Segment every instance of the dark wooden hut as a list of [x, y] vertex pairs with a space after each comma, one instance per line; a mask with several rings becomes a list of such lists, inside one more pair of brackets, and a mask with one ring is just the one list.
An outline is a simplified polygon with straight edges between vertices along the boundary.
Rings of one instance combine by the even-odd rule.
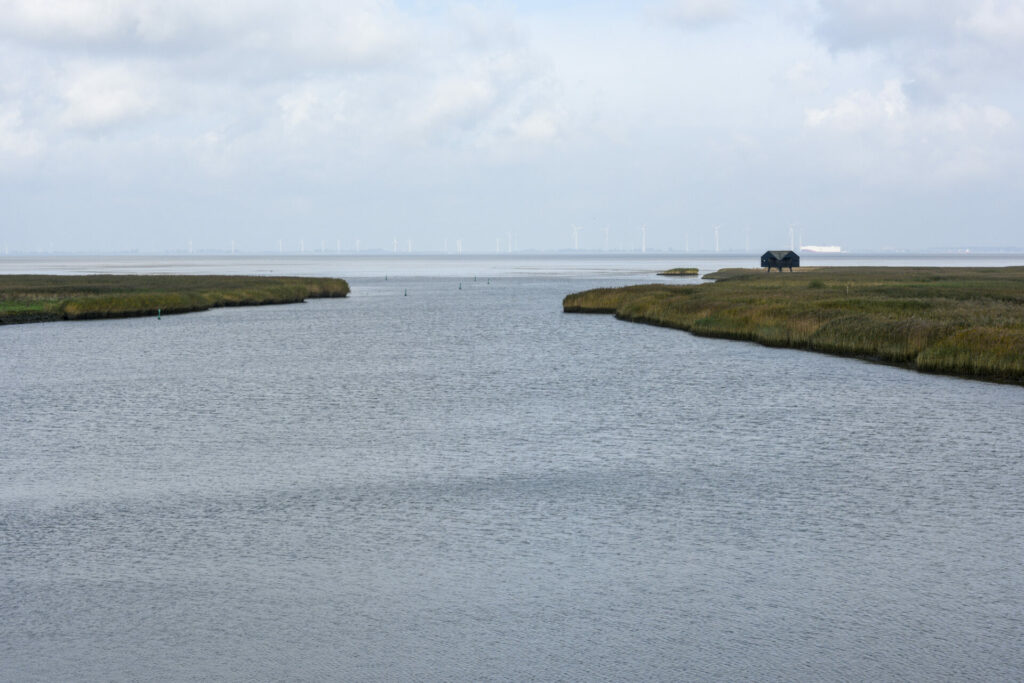
[[761, 266], [766, 267], [769, 271], [773, 268], [777, 268], [781, 272], [784, 267], [788, 267], [791, 272], [794, 267], [799, 267], [799, 255], [792, 251], [784, 250], [778, 250], [774, 251], [768, 251], [763, 254], [761, 258]]

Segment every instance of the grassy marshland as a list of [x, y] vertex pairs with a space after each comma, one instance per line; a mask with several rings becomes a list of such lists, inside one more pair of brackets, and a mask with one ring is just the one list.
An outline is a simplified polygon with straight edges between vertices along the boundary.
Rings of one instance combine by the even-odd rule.
[[829, 267], [782, 274], [743, 269], [726, 269], [705, 277], [717, 282], [702, 286], [644, 285], [611, 289], [599, 289], [568, 295], [562, 303], [565, 312], [613, 313], [620, 319], [677, 328], [699, 335], [753, 341], [770, 346], [797, 348], [898, 364], [924, 371], [1024, 384], [1024, 267], [994, 268], [931, 268]]
[[346, 296], [349, 292], [348, 284], [343, 279], [323, 278], [191, 275], [106, 275], [64, 276], [24, 274], [20, 275], [0, 275], [0, 324], [100, 318], [112, 318], [156, 315], [158, 310], [165, 314], [206, 310], [213, 307], [289, 303], [300, 302], [308, 298]]
[[669, 269], [665, 271], [657, 273], [657, 275], [664, 276], [697, 276], [699, 273], [698, 268], [690, 267], [682, 267], [678, 268]]

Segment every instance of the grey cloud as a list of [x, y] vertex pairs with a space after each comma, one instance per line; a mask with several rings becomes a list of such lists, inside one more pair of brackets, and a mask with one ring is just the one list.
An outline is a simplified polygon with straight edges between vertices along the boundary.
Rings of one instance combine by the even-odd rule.
[[956, 3], [921, 0], [903, 0], [896, 2], [880, 2], [876, 0], [819, 0], [820, 17], [815, 28], [817, 35], [833, 50], [845, 50], [869, 47], [888, 47], [905, 40], [923, 40], [927, 42], [949, 42], [955, 31]]
[[659, 19], [685, 29], [697, 29], [730, 22], [738, 17], [740, 9], [738, 0], [669, 0], [649, 6], [648, 10], [650, 14]]
[[926, 79], [940, 73], [945, 77], [954, 78], [967, 74], [958, 83], [965, 84], [984, 69], [1020, 76], [1024, 71], [1024, 6], [1017, 0], [941, 0], [937, 2], [925, 0], [902, 0], [895, 2], [844, 0], [819, 0], [814, 30], [818, 38], [833, 51], [872, 49]]
[[206, 55], [212, 61], [229, 54], [240, 64], [245, 60], [260, 64], [268, 55], [292, 67], [319, 68], [371, 67], [400, 58], [411, 39], [409, 19], [389, 3], [364, 0], [329, 2], [322, 0], [298, 0], [287, 5], [269, 0], [227, 0], [223, 2], [138, 0], [0, 0], [0, 35], [12, 43], [50, 52], [136, 59], [202, 60]]
[[1024, 91], [1018, 86], [1024, 77], [1024, 6], [1017, 0], [944, 0], [937, 2], [922, 0], [902, 0], [898, 2], [843, 0], [819, 0], [817, 17], [813, 24], [815, 35], [835, 54], [855, 52], [869, 54], [879, 59], [879, 78], [898, 78], [903, 84], [903, 90], [915, 111], [931, 111], [936, 118], [959, 118], [964, 107], [980, 110], [993, 107], [1007, 111], [1019, 118], [1024, 112]]
[[[841, 210], [851, 185], [885, 187], [896, 203], [909, 192], [935, 189], [934, 172], [988, 184], [1020, 176], [1018, 120], [1024, 120], [1012, 67], [983, 61], [1016, 49], [1002, 3], [978, 3], [988, 14], [970, 14], [966, 3], [952, 3], [934, 20], [916, 3], [902, 5], [904, 14], [823, 0], [810, 15], [741, 0], [659, 3], [641, 15], [627, 2], [551, 4], [393, 3], [383, 0], [304, 0], [288, 6], [275, 0], [0, 0], [0, 192], [24, 247], [43, 228], [88, 234], [117, 230], [105, 245], [116, 249], [160, 223], [140, 246], [176, 248], [205, 231], [217, 245], [250, 234], [252, 247], [285, 239], [362, 238], [364, 247], [408, 236], [420, 247], [440, 248], [444, 237], [465, 239], [467, 248], [493, 248], [491, 229], [521, 231], [523, 247], [565, 246], [569, 236], [551, 237], [573, 222], [647, 223], [679, 232], [693, 222], [748, 221], [753, 228], [781, 216], [815, 211], [851, 234], [863, 227]], [[864, 205], [889, 222], [876, 228], [885, 238], [897, 221], [867, 193]]]
[[993, 48], [999, 45], [1019, 47], [1024, 35], [1024, 5], [1018, 0], [901, 0], [886, 2], [875, 0], [818, 0], [817, 35], [834, 49], [856, 49], [866, 47], [884, 47], [907, 42], [951, 47], [966, 42], [981, 44]]
[[[4, 100], [32, 96], [31, 117], [52, 138], [60, 127], [116, 134], [116, 124], [156, 114], [176, 117], [179, 133], [232, 140], [231, 130], [250, 131], [273, 128], [283, 118], [292, 144], [351, 130], [350, 138], [400, 139], [427, 129], [484, 130], [498, 128], [530, 130], [534, 136], [547, 125], [538, 116], [547, 110], [530, 102], [543, 98], [545, 69], [529, 50], [512, 18], [470, 7], [457, 7], [439, 18], [407, 15], [390, 3], [373, 0], [305, 0], [289, 7], [267, 0], [168, 3], [151, 0], [55, 0], [50, 4], [27, 0], [0, 0], [0, 33], [13, 38], [5, 49], [35, 77], [9, 88]], [[12, 130], [12, 114], [4, 128]]]

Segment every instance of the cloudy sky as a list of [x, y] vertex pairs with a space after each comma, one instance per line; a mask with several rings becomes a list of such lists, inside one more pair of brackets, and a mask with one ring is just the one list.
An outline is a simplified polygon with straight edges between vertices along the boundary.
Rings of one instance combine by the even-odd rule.
[[461, 240], [465, 251], [506, 250], [509, 233], [518, 249], [572, 248], [574, 224], [583, 248], [624, 248], [638, 248], [643, 224], [649, 249], [711, 250], [716, 225], [722, 250], [786, 247], [792, 225], [807, 244], [841, 244], [846, 250], [1024, 245], [1024, 0], [797, 0], [789, 3], [730, 0], [420, 2], [415, 0], [0, 0], [0, 249], [86, 251], [213, 249], [265, 251], [353, 247], [440, 250]]

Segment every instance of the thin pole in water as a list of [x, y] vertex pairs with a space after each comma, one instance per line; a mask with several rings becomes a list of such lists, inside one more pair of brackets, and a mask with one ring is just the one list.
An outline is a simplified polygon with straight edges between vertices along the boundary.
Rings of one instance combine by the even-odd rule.
[[158, 320], [162, 319], [161, 318], [161, 309], [158, 308]]

